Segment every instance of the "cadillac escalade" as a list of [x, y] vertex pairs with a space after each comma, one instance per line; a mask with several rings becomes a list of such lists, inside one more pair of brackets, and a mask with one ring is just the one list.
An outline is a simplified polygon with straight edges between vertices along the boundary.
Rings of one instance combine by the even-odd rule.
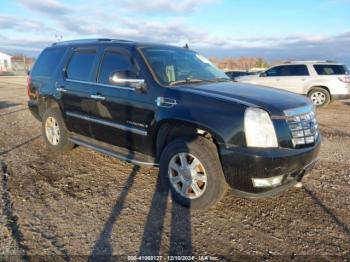
[[58, 151], [73, 149], [77, 144], [138, 165], [158, 166], [162, 185], [171, 191], [173, 198], [182, 205], [195, 209], [207, 208], [216, 204], [224, 196], [228, 184], [239, 196], [251, 198], [272, 196], [288, 189], [302, 179], [315, 164], [321, 139], [314, 106], [307, 97], [277, 89], [233, 82], [207, 59], [190, 49], [165, 45], [110, 39], [91, 39], [60, 42], [44, 49], [37, 60], [28, 78], [27, 90], [29, 98], [28, 105], [32, 113], [42, 124], [42, 133], [48, 148]]

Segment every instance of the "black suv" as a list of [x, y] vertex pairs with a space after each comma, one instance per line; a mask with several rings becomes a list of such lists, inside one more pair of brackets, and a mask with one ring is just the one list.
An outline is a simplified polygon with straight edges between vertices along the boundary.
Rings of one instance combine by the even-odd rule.
[[42, 121], [42, 130], [47, 146], [54, 150], [70, 150], [77, 144], [139, 165], [160, 166], [160, 176], [164, 186], [170, 189], [175, 200], [188, 207], [195, 208], [207, 208], [218, 202], [224, 195], [228, 184], [241, 196], [255, 198], [274, 195], [294, 185], [313, 167], [320, 147], [320, 136], [313, 105], [308, 98], [281, 90], [231, 82], [229, 78], [201, 55], [186, 48], [111, 39], [95, 39], [55, 43], [44, 50], [38, 58], [28, 79], [29, 107], [35, 117]]

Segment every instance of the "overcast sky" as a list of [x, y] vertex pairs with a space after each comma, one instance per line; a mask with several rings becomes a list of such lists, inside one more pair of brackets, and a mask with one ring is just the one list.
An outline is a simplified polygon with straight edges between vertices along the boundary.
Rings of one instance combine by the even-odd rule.
[[62, 35], [64, 40], [98, 37], [107, 37], [157, 42], [179, 45], [188, 43], [190, 47], [208, 56], [260, 56], [270, 60], [281, 59], [330, 59], [350, 63], [350, 0], [311, 0], [297, 1], [267, 0], [263, 1], [253, 0], [176, 0], [169, 1], [161, 0], [107, 0], [101, 1], [93, 0], [89, 1], [75, 0], [68, 1], [48, 0], [20, 0], [14, 1], [0, 0], [0, 51], [5, 51], [11, 54], [20, 52], [31, 55], [36, 55], [46, 46], [56, 41], [56, 36]]

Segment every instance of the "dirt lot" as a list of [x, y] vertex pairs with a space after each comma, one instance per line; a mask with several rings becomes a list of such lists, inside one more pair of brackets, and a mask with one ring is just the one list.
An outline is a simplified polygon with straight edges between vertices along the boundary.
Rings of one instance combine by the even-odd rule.
[[327, 108], [318, 111], [323, 140], [319, 164], [304, 181], [304, 188], [294, 188], [277, 197], [261, 200], [248, 200], [237, 197], [231, 192], [214, 208], [204, 212], [191, 212], [172, 202], [166, 193], [158, 192], [157, 169], [138, 167], [80, 147], [65, 154], [52, 153], [45, 148], [40, 130], [40, 123], [32, 117], [26, 106], [25, 78], [16, 77], [0, 77], [0, 160], [1, 164], [0, 189], [0, 258], [26, 259], [30, 257], [51, 258], [66, 260], [86, 260], [89, 256], [104, 255], [116, 255], [115, 259], [126, 260], [126, 255], [210, 255], [222, 260], [240, 259], [249, 255], [256, 259], [283, 260], [303, 259], [316, 260], [350, 259], [350, 100], [337, 102]]

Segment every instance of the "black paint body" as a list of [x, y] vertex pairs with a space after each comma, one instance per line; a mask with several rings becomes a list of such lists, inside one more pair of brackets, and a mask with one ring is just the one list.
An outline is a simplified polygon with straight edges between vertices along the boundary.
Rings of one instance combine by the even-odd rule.
[[[159, 160], [159, 153], [156, 149], [159, 128], [165, 124], [191, 126], [208, 132], [212, 135], [217, 145], [219, 154], [227, 181], [238, 192], [248, 197], [257, 197], [280, 191], [278, 188], [258, 189], [252, 186], [251, 177], [263, 178], [285, 174], [286, 178], [281, 189], [290, 186], [302, 177], [310, 164], [314, 164], [319, 148], [320, 138], [313, 144], [305, 148], [295, 149], [292, 144], [290, 132], [286, 120], [282, 119], [273, 120], [280, 148], [275, 149], [261, 148], [250, 148], [246, 146], [244, 127], [244, 114], [247, 107], [258, 107], [264, 109], [272, 116], [284, 116], [285, 110], [306, 106], [311, 104], [308, 98], [281, 90], [231, 82], [182, 85], [171, 87], [162, 86], [154, 77], [151, 70], [144, 59], [140, 51], [141, 47], [151, 47], [164, 46], [123, 41], [93, 41], [87, 42], [55, 45], [49, 48], [61, 48], [66, 49], [56, 70], [51, 77], [38, 77], [32, 73], [31, 75], [29, 108], [37, 119], [41, 119], [47, 100], [56, 101], [61, 110], [69, 131], [97, 139], [97, 140], [155, 157]], [[101, 85], [96, 82], [99, 65], [106, 48], [117, 48], [125, 50], [135, 61], [139, 70], [140, 77], [144, 78], [147, 87], [146, 91], [142, 92], [135, 90]], [[73, 51], [78, 48], [90, 48], [96, 50], [97, 56], [88, 83], [81, 83], [66, 81], [64, 71]], [[67, 112], [72, 112], [77, 114], [127, 127], [131, 127], [147, 134], [146, 135], [127, 131], [108, 125], [90, 121], [68, 115]], [[176, 100], [177, 104], [170, 108], [157, 106], [156, 101], [157, 97], [164, 97]], [[106, 97], [104, 101], [95, 100], [90, 97], [94, 93]], [[63, 88], [68, 92], [58, 92], [56, 88]], [[167, 46], [167, 48], [178, 48]]]

